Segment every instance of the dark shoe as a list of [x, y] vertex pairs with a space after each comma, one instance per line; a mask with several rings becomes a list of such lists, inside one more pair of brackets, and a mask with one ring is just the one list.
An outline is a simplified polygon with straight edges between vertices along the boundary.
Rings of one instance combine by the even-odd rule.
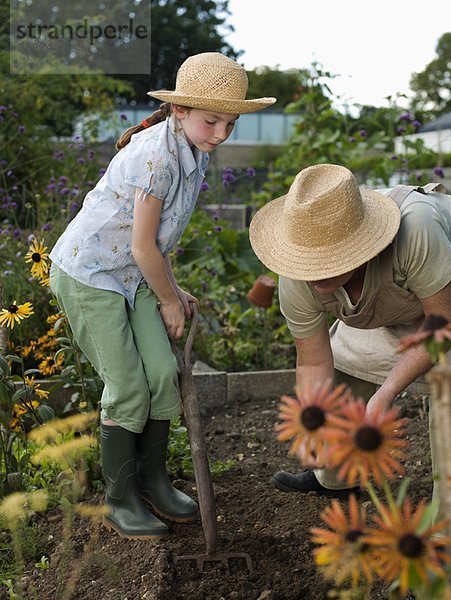
[[170, 422], [166, 420], [148, 420], [142, 434], [137, 434], [137, 451], [138, 483], [142, 498], [152, 505], [153, 509], [161, 516], [177, 522], [192, 522], [196, 520], [198, 513], [198, 504], [187, 495], [172, 486], [166, 468], [166, 459]]
[[302, 492], [306, 493], [312, 491], [317, 492], [318, 494], [330, 496], [346, 496], [352, 493], [357, 494], [361, 491], [359, 487], [355, 487], [339, 490], [328, 489], [322, 486], [317, 479], [312, 469], [307, 469], [298, 474], [293, 474], [283, 471], [276, 472], [270, 479], [271, 483], [277, 488], [286, 492]]
[[168, 527], [148, 510], [141, 499], [137, 485], [136, 462], [136, 449], [135, 434], [118, 426], [107, 426], [101, 425], [100, 431], [102, 466], [106, 489], [105, 505], [110, 509], [110, 513], [103, 518], [103, 523], [106, 528], [115, 530], [120, 536], [130, 539], [156, 539], [166, 536], [169, 532]]

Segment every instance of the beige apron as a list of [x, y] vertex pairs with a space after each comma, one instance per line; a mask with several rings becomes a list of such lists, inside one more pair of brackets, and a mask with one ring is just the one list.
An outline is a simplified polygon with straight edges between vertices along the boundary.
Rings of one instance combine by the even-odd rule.
[[[395, 352], [401, 338], [418, 330], [424, 318], [422, 304], [414, 294], [400, 287], [394, 282], [393, 271], [393, 246], [391, 245], [378, 256], [380, 282], [377, 290], [356, 314], [346, 315], [340, 302], [331, 295], [317, 297], [326, 309], [338, 319], [330, 328], [330, 336], [335, 368], [353, 377], [381, 385], [399, 358]], [[389, 195], [400, 206], [413, 190], [423, 193], [443, 190], [442, 184], [429, 184], [423, 188], [418, 188], [400, 185], [394, 188]], [[429, 394], [430, 388], [425, 378], [421, 376], [406, 389], [422, 394]]]

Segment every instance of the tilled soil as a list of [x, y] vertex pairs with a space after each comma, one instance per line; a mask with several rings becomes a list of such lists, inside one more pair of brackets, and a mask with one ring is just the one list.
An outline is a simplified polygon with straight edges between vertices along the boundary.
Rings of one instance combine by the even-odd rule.
[[[225, 407], [221, 413], [205, 418], [204, 428], [210, 459], [215, 460], [235, 459], [237, 465], [226, 474], [214, 480], [218, 532], [216, 549], [223, 553], [248, 553], [254, 569], [250, 573], [243, 559], [237, 558], [228, 560], [229, 570], [220, 562], [206, 563], [205, 572], [200, 573], [192, 561], [175, 561], [175, 557], [205, 552], [204, 536], [200, 519], [194, 524], [172, 524], [170, 537], [162, 541], [129, 541], [92, 524], [88, 519], [76, 519], [71, 536], [72, 557], [65, 560], [61, 515], [54, 511], [38, 521], [48, 534], [48, 553], [51, 567], [47, 570], [28, 570], [23, 582], [24, 588], [23, 597], [44, 600], [61, 600], [65, 598], [105, 600], [325, 600], [331, 587], [321, 576], [314, 564], [309, 529], [320, 523], [319, 514], [331, 501], [316, 494], [285, 493], [277, 490], [269, 482], [270, 475], [278, 469], [299, 470], [296, 459], [287, 457], [288, 445], [277, 441], [273, 430], [276, 419], [278, 399], [270, 398], [264, 401], [256, 401]], [[432, 485], [430, 470], [427, 418], [422, 399], [407, 396], [398, 400], [403, 415], [409, 417], [409, 445], [406, 469], [411, 478], [410, 495], [414, 500], [430, 496]], [[175, 486], [196, 497], [197, 492], [193, 480], [175, 480]], [[378, 583], [369, 594], [375, 600], [389, 597], [386, 588]], [[362, 495], [361, 501], [366, 502], [371, 512], [371, 505], [367, 497]], [[89, 501], [101, 503], [101, 496], [95, 496]]]

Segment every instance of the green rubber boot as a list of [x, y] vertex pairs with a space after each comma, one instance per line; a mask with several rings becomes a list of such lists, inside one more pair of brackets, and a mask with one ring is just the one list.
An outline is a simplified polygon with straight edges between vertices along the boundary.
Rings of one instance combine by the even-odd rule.
[[154, 539], [166, 536], [169, 530], [167, 526], [151, 513], [147, 509], [140, 496], [137, 485], [136, 464], [136, 434], [118, 426], [107, 426], [101, 425], [100, 431], [102, 466], [106, 487], [105, 505], [110, 509], [110, 514], [103, 517], [103, 523], [109, 530], [113, 529], [122, 537], [130, 539]]
[[169, 420], [148, 420], [142, 433], [137, 435], [137, 454], [138, 484], [142, 497], [151, 504], [154, 509], [159, 515], [177, 522], [192, 522], [196, 520], [198, 509], [197, 503], [188, 496], [171, 485], [166, 468], [166, 457], [170, 423]]

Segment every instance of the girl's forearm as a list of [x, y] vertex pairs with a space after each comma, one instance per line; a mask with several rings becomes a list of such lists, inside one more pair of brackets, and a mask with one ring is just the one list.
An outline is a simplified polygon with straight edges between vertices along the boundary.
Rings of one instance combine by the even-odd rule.
[[166, 260], [161, 254], [157, 247], [156, 249], [144, 253], [137, 249], [133, 250], [133, 255], [138, 266], [146, 281], [157, 297], [162, 304], [171, 304], [179, 301], [176, 291], [175, 285], [175, 279], [170, 277], [167, 269]]

